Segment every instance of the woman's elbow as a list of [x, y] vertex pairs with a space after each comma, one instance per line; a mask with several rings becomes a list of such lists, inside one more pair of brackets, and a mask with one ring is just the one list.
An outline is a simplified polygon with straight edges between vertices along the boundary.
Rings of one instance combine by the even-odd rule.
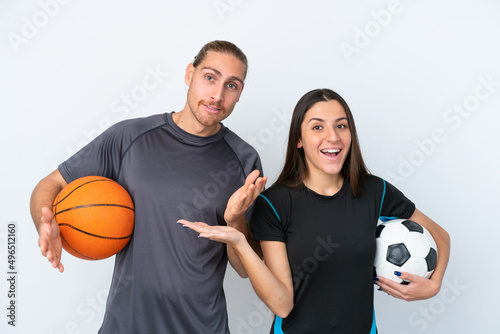
[[283, 305], [280, 307], [278, 307], [274, 310], [272, 310], [275, 315], [283, 319], [284, 318], [288, 317], [293, 308], [293, 303], [288, 303], [284, 305]]
[[446, 245], [449, 247], [449, 246], [451, 242], [450, 238], [451, 239], [450, 235], [445, 229], [441, 227], [440, 229], [438, 238]]

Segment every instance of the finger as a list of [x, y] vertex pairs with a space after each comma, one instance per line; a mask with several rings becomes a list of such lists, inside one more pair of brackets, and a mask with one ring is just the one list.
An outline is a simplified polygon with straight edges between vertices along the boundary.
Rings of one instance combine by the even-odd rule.
[[[415, 283], [403, 284], [394, 281], [390, 279], [380, 277], [378, 284], [383, 291], [396, 298], [408, 301], [413, 300], [412, 295], [413, 297], [413, 292], [415, 288]], [[403, 275], [399, 276], [397, 277], [403, 278]]]
[[258, 170], [254, 170], [248, 175], [245, 181], [245, 185], [243, 186], [247, 186], [251, 184], [254, 184], [260, 174], [260, 171]]
[[198, 237], [218, 241], [222, 239], [220, 233], [216, 231], [204, 231], [206, 232], [201, 232]]
[[48, 253], [46, 244], [44, 244], [42, 249], [42, 247], [40, 247], [40, 249], [42, 256], [47, 257], [47, 253]]
[[58, 268], [60, 262], [59, 260], [52, 250], [48, 250], [50, 251], [47, 251], [47, 256], [46, 256], [49, 262], [53, 268]]
[[243, 211], [242, 209], [246, 207], [248, 201], [249, 195], [247, 192], [243, 192], [243, 193], [238, 194], [237, 200], [232, 209], [233, 211], [237, 211], [238, 212]]
[[46, 256], [49, 262], [52, 264], [56, 261], [56, 256], [55, 258], [53, 250], [50, 249], [46, 251]]
[[422, 279], [422, 277], [406, 272], [395, 272], [395, 275], [404, 280], [410, 282], [418, 281], [418, 280]]
[[53, 262], [52, 264], [53, 268], [58, 269], [59, 272], [63, 272], [64, 271], [64, 267], [60, 261], [56, 262]]
[[384, 292], [393, 297], [396, 298], [402, 299], [399, 292], [396, 290], [387, 285], [378, 282], [378, 290]]
[[261, 177], [257, 179], [256, 183], [255, 183], [258, 188], [258, 190], [259, 188], [261, 193], [264, 188], [266, 183], [267, 183], [267, 178], [268, 180], [267, 176], [263, 176], [265, 177]]
[[393, 289], [398, 287], [402, 285], [401, 283], [391, 279], [384, 277], [381, 276], [376, 278], [378, 278], [378, 285], [384, 289]]
[[227, 232], [225, 230], [221, 229], [214, 229], [209, 231], [200, 233], [199, 236], [200, 238], [204, 238], [219, 242], [221, 242], [231, 244], [235, 241], [235, 235]]
[[401, 286], [401, 284], [390, 279], [380, 276], [381, 277], [376, 277], [375, 280], [379, 288], [379, 290], [383, 291], [392, 295], [398, 286]]
[[198, 226], [209, 226], [208, 224], [201, 222], [196, 222], [188, 221], [184, 219], [180, 219], [176, 222], [179, 224], [183, 225]]
[[38, 243], [40, 249], [43, 255], [45, 256], [47, 255], [43, 253], [46, 253], [47, 249], [47, 242], [45, 238], [39, 238]]
[[60, 271], [58, 272], [63, 272], [64, 270], [64, 266], [62, 265], [61, 258], [61, 254], [59, 253], [53, 255], [56, 257], [51, 261], [51, 263], [53, 268], [56, 268]]
[[176, 222], [186, 228], [189, 228], [197, 232], [202, 232], [206, 230], [210, 226], [202, 222], [192, 222], [184, 220], [180, 220]]
[[263, 179], [262, 180], [258, 185], [258, 193], [257, 195], [263, 192], [265, 188], [267, 182], [267, 178]]
[[54, 217], [52, 210], [47, 207], [42, 207], [42, 221], [47, 222], [45, 223], [50, 223]]
[[252, 190], [251, 199], [252, 197], [252, 202], [255, 200], [264, 189], [267, 181], [267, 177], [261, 177], [263, 178], [259, 178], [255, 183], [255, 186]]

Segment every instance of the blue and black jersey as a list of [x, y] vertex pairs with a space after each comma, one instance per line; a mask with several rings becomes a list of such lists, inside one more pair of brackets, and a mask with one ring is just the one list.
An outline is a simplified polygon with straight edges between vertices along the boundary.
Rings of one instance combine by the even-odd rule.
[[351, 194], [349, 181], [345, 181], [339, 192], [332, 196], [324, 196], [304, 187], [292, 188], [279, 184], [275, 184], [261, 194], [257, 200], [251, 224], [254, 239], [260, 240], [285, 242], [294, 285], [294, 308], [286, 319], [276, 317], [270, 333], [300, 334], [313, 333], [376, 333], [373, 300], [373, 266], [376, 247], [376, 228], [379, 217], [389, 217], [410, 218], [416, 206], [392, 185], [373, 175], [366, 175], [360, 195], [356, 198]]

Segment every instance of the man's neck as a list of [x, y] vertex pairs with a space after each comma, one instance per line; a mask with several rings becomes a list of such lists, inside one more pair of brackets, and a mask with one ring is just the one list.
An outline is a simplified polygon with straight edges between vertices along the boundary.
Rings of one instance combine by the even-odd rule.
[[173, 120], [180, 128], [189, 133], [197, 136], [206, 137], [216, 134], [221, 128], [221, 124], [217, 124], [213, 126], [207, 126], [200, 123], [193, 115], [189, 110], [186, 110], [187, 106], [179, 112], [174, 113], [172, 116]]

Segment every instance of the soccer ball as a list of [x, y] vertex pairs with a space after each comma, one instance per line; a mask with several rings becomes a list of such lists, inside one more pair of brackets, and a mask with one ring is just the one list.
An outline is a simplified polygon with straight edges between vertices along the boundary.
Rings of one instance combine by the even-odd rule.
[[394, 271], [406, 272], [428, 278], [433, 274], [437, 261], [437, 246], [431, 234], [422, 226], [414, 221], [402, 219], [394, 219], [378, 225], [376, 232], [376, 252], [374, 266], [376, 275], [385, 277], [399, 283], [408, 283], [394, 274]]

